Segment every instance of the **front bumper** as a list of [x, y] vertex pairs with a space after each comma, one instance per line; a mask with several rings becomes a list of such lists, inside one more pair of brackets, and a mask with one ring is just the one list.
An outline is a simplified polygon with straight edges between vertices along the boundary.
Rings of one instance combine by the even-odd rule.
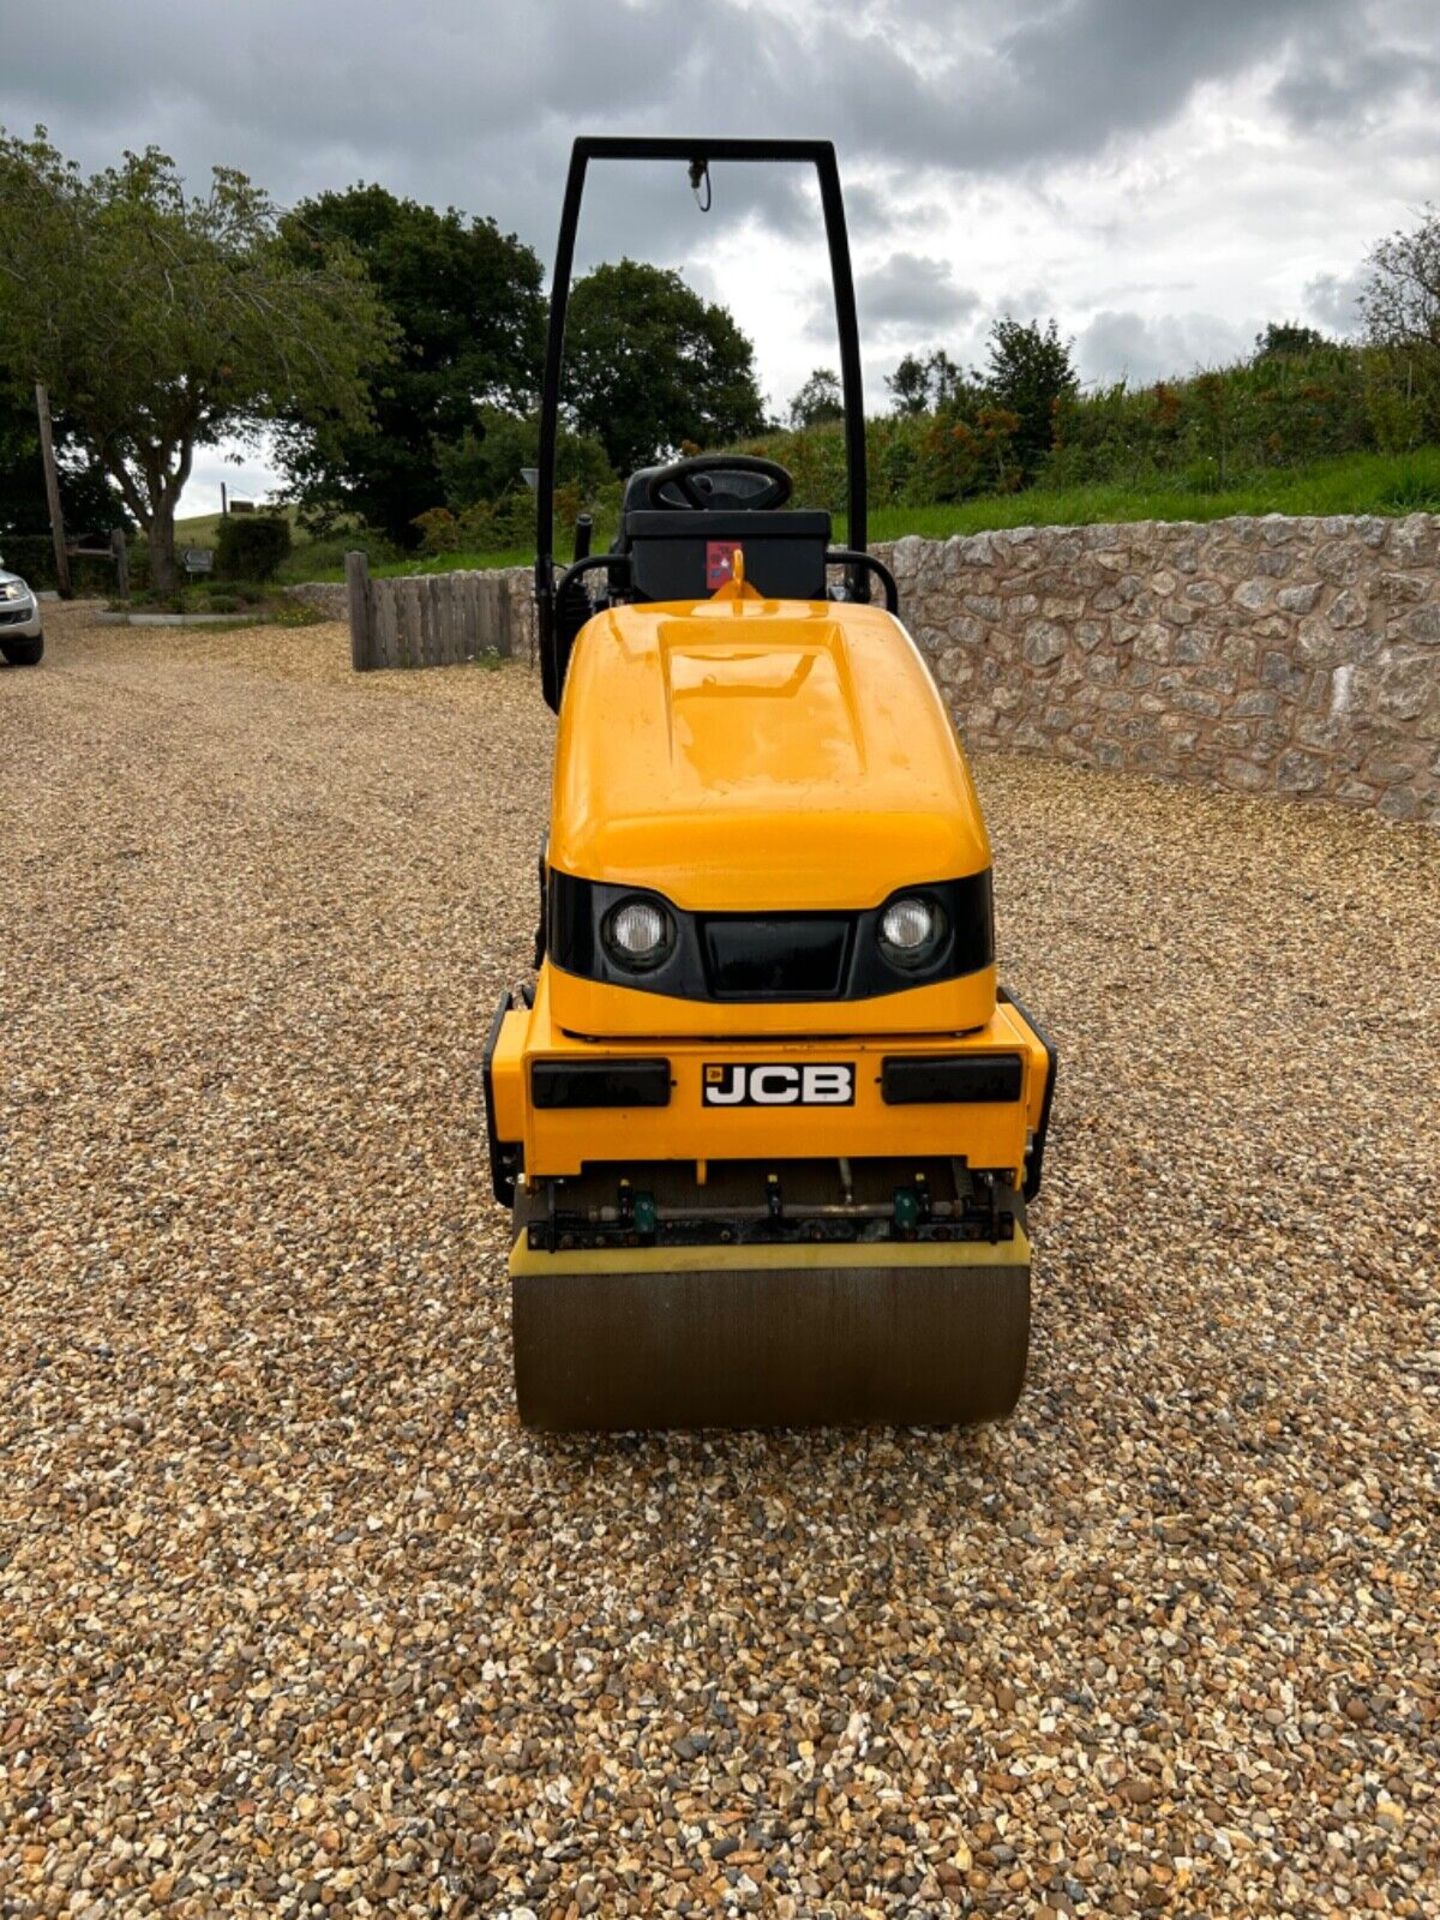
[[32, 639], [42, 637], [42, 622], [39, 602], [32, 600], [27, 608], [19, 603], [0, 602], [0, 641], [11, 639]]
[[[946, 1159], [995, 1173], [1031, 1198], [1037, 1192], [1055, 1078], [1055, 1051], [1035, 1022], [1003, 991], [989, 1021], [971, 1032], [725, 1038], [720, 1035], [593, 1041], [566, 1032], [553, 1019], [545, 968], [533, 1006], [514, 1006], [507, 995], [497, 1012], [485, 1053], [485, 1086], [496, 1197], [510, 1205], [522, 1170], [529, 1182], [578, 1176], [588, 1163]], [[553, 1104], [553, 1083], [569, 1084], [569, 1067], [619, 1081], [604, 1070], [619, 1066], [635, 1072], [644, 1092], [635, 1104]], [[960, 1085], [949, 1092], [929, 1084], [928, 1068], [950, 1069], [958, 1062]], [[652, 1078], [663, 1063], [659, 1093]]]

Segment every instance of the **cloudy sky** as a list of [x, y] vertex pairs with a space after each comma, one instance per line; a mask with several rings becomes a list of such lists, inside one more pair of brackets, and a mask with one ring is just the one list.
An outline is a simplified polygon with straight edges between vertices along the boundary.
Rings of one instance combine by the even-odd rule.
[[[43, 122], [62, 149], [90, 168], [151, 142], [170, 152], [197, 186], [215, 163], [242, 167], [286, 204], [320, 188], [376, 179], [402, 194], [494, 216], [550, 259], [569, 143], [575, 132], [825, 135], [838, 144], [852, 227], [867, 382], [875, 406], [884, 405], [884, 377], [907, 349], [944, 345], [958, 361], [977, 360], [994, 315], [1057, 316], [1086, 379], [1148, 381], [1242, 353], [1266, 319], [1297, 318], [1339, 333], [1353, 326], [1356, 272], [1371, 242], [1440, 197], [1440, 8], [1435, 0], [856, 0], [839, 10], [788, 0], [295, 0], [5, 0], [0, 122], [15, 131]], [[679, 266], [706, 292], [723, 297], [758, 344], [763, 385], [781, 406], [813, 366], [835, 361], [816, 202], [798, 179], [716, 167], [713, 210], [702, 218], [678, 169], [609, 168], [596, 173], [581, 236], [581, 266], [624, 253]], [[199, 461], [187, 507], [209, 511], [226, 468]], [[230, 470], [232, 486], [263, 486], [263, 463]]]

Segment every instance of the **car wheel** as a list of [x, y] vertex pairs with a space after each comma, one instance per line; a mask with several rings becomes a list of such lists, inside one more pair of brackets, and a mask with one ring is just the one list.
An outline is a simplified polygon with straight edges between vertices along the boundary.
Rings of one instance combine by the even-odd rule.
[[34, 666], [40, 663], [44, 649], [43, 634], [31, 637], [0, 640], [0, 652], [11, 666]]

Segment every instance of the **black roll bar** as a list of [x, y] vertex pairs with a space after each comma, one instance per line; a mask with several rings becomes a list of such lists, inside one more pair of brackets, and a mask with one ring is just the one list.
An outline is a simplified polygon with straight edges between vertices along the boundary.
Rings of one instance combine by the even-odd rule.
[[[554, 267], [542, 393], [537, 485], [535, 586], [543, 686], [548, 704], [558, 709], [563, 674], [556, 652], [553, 499], [565, 325], [585, 175], [591, 160], [679, 161], [687, 164], [697, 180], [709, 162], [810, 163], [817, 169], [834, 289], [846, 431], [849, 550], [864, 556], [867, 543], [867, 499], [863, 389], [853, 277], [836, 154], [830, 141], [602, 136], [581, 136], [573, 143]], [[857, 565], [849, 573], [848, 588], [854, 599], [868, 598], [867, 569]]]
[[825, 555], [827, 568], [844, 565], [847, 569], [847, 588], [857, 572], [873, 573], [880, 582], [884, 592], [886, 610], [893, 615], [898, 615], [899, 609], [898, 585], [892, 572], [880, 559], [864, 550], [829, 548]]

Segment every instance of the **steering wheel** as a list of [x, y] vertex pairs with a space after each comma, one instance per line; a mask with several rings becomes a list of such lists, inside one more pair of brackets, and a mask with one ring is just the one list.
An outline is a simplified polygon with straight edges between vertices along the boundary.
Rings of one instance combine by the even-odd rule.
[[[722, 454], [707, 454], [680, 460], [656, 471], [647, 482], [647, 503], [652, 509], [707, 511], [713, 504], [694, 483], [697, 477], [709, 472], [752, 473], [765, 478], [771, 483], [746, 501], [744, 511], [764, 511], [779, 508], [789, 501], [794, 484], [789, 473], [777, 462], [753, 456]], [[684, 508], [680, 508], [675, 500], [661, 497], [666, 486], [673, 486], [682, 496]]]

